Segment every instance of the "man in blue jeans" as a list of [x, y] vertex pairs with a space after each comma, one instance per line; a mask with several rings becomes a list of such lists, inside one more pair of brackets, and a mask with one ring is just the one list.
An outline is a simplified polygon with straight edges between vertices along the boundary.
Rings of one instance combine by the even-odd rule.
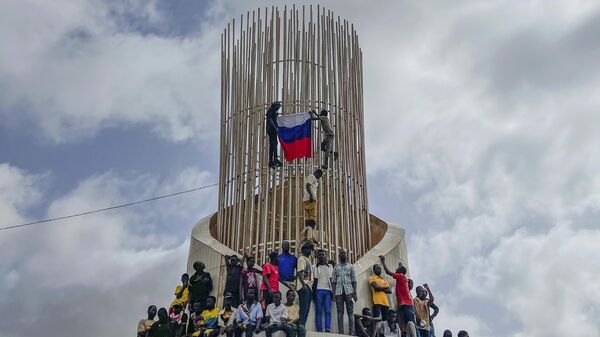
[[299, 314], [299, 325], [305, 327], [308, 316], [313, 295], [312, 293], [313, 281], [313, 267], [309, 258], [312, 251], [312, 246], [306, 243], [301, 249], [302, 256], [298, 259], [296, 276], [299, 281], [297, 289], [299, 300], [300, 313]]
[[317, 264], [315, 268], [313, 287], [313, 291], [316, 295], [316, 328], [318, 332], [323, 332], [323, 314], [325, 317], [325, 332], [329, 333], [331, 330], [331, 312], [332, 290], [331, 280], [333, 269], [327, 262], [324, 251], [321, 249], [316, 252], [317, 260]]

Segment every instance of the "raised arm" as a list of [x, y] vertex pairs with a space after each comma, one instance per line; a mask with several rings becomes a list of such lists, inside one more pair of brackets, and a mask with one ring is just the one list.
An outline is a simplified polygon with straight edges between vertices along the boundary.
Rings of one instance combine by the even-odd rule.
[[428, 303], [431, 307], [431, 303], [432, 305], [434, 301], [434, 296], [431, 290], [427, 283], [423, 284], [423, 287], [428, 291], [429, 295], [429, 299]]
[[385, 273], [391, 276], [392, 276], [393, 273], [391, 272], [385, 263], [385, 257], [382, 255], [379, 256], [379, 257], [381, 261], [383, 269], [384, 269]]

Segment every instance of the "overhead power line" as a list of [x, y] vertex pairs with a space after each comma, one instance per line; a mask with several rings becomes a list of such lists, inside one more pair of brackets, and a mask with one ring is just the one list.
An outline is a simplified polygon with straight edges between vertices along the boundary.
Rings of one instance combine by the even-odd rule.
[[122, 208], [144, 203], [166, 198], [188, 193], [212, 187], [219, 185], [215, 182], [214, 184], [208, 185], [164, 195], [154, 197], [138, 201], [121, 204], [99, 209], [68, 215], [36, 221], [15, 225], [0, 228], [0, 231], [30, 226], [43, 223], [50, 222], [72, 218], [83, 216], [106, 211]]

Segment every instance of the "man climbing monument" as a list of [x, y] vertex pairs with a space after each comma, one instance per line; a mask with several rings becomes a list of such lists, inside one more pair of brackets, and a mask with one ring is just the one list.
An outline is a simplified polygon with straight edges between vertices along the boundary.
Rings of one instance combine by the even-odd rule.
[[323, 173], [321, 169], [317, 169], [311, 174], [305, 177], [304, 184], [304, 189], [303, 206], [305, 218], [305, 226], [315, 228], [317, 218], [316, 214], [317, 194], [318, 181], [321, 177]]
[[281, 101], [274, 101], [266, 112], [266, 132], [269, 138], [269, 162], [268, 164], [270, 168], [277, 166], [282, 166], [282, 162], [278, 159], [277, 154], [278, 145], [277, 128], [278, 126], [277, 121], [278, 111], [281, 106]]
[[321, 143], [321, 151], [324, 152], [324, 158], [322, 166], [323, 170], [328, 168], [330, 155], [333, 154], [334, 156], [334, 160], [337, 160], [338, 156], [338, 153], [332, 151], [332, 146], [334, 137], [334, 133], [331, 127], [330, 121], [328, 117], [328, 111], [323, 109], [318, 116], [314, 110], [309, 112], [314, 116], [310, 120], [317, 120], [320, 122], [321, 128], [324, 134], [324, 139]]

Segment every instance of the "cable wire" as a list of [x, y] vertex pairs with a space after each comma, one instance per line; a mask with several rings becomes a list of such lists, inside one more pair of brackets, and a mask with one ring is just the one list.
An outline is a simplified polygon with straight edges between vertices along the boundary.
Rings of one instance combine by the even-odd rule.
[[63, 216], [36, 221], [15, 225], [0, 228], [0, 231], [30, 226], [43, 223], [50, 222], [72, 218], [83, 216], [106, 211], [135, 205], [157, 200], [175, 196], [192, 192], [216, 186], [219, 184], [214, 182], [214, 184], [202, 186], [196, 188], [164, 195], [154, 197], [138, 201], [126, 203], [99, 209], [84, 212]]

